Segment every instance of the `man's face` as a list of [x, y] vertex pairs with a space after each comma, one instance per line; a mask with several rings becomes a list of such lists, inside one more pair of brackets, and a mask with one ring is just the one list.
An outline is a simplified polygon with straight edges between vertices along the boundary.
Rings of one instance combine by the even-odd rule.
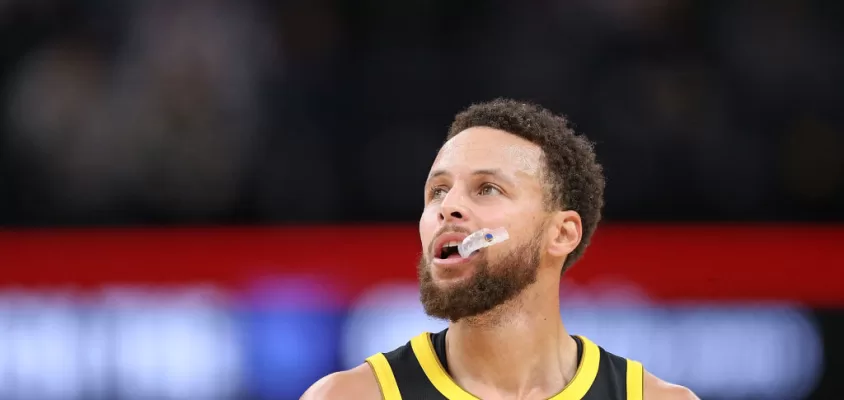
[[[543, 202], [543, 187], [540, 180], [542, 151], [537, 145], [509, 133], [485, 127], [474, 127], [461, 132], [444, 145], [433, 164], [425, 189], [425, 208], [420, 220], [420, 235], [423, 251], [418, 267], [420, 282], [421, 302], [429, 315], [454, 321], [486, 312], [514, 297], [536, 280], [542, 252], [546, 214]], [[441, 258], [442, 241], [459, 242], [467, 235], [481, 228], [494, 228], [505, 227], [510, 236], [509, 240], [478, 251], [468, 258], [453, 257], [446, 259]]]

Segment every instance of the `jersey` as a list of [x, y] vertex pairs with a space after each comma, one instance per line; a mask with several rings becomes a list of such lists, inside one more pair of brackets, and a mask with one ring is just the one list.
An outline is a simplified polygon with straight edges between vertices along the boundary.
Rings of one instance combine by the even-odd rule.
[[[374, 372], [384, 400], [478, 400], [477, 396], [471, 394], [456, 384], [449, 374], [445, 346], [446, 330], [434, 334], [426, 332], [410, 340], [407, 344], [387, 353], [379, 353], [365, 359]], [[550, 400], [642, 400], [644, 371], [641, 363], [611, 354], [582, 336], [573, 336], [578, 346], [578, 366], [574, 377], [562, 391], [550, 398]]]

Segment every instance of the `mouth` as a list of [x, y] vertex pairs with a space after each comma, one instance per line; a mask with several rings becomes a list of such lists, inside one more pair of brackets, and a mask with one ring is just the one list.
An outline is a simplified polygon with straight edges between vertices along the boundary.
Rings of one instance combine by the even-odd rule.
[[433, 258], [438, 260], [457, 259], [462, 258], [459, 253], [458, 246], [460, 245], [467, 235], [456, 233], [450, 233], [448, 234], [444, 234], [437, 238], [433, 250]]
[[461, 257], [458, 250], [458, 244], [455, 242], [450, 242], [445, 244], [437, 255], [437, 258], [442, 259], [457, 258]]

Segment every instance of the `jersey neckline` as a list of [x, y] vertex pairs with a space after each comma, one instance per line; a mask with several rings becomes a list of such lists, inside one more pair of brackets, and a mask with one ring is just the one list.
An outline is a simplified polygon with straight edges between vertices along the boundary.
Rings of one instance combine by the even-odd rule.
[[[431, 338], [431, 332], [425, 332], [411, 339], [411, 347], [426, 376], [433, 386], [445, 397], [452, 400], [479, 400], [479, 398], [459, 386], [445, 369], [436, 354]], [[600, 361], [600, 351], [596, 345], [583, 336], [577, 336], [583, 343], [583, 355], [579, 363], [575, 374], [571, 381], [558, 393], [548, 400], [580, 400], [586, 395], [594, 382], [598, 372]]]

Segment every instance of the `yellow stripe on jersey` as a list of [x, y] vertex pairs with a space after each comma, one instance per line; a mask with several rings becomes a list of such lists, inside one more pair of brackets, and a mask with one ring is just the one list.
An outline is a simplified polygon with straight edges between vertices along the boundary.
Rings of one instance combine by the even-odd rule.
[[446, 372], [439, 360], [434, 350], [430, 337], [430, 333], [426, 332], [415, 337], [411, 341], [411, 346], [418, 361], [428, 379], [432, 384], [442, 395], [451, 400], [479, 400], [477, 397], [469, 393], [456, 384], [453, 380]]
[[[479, 400], [477, 396], [473, 395], [462, 388], [448, 375], [437, 356], [430, 338], [430, 333], [426, 332], [412, 339], [411, 346], [418, 361], [428, 379], [432, 384], [442, 395], [451, 400]], [[583, 344], [583, 357], [571, 382], [560, 392], [549, 400], [581, 400], [587, 393], [591, 387], [597, 375], [600, 362], [600, 351], [596, 345], [587, 339], [579, 336]]]
[[626, 378], [627, 400], [643, 400], [643, 390], [644, 370], [642, 364], [639, 362], [627, 359], [627, 374]]
[[372, 368], [381, 391], [383, 400], [401, 400], [402, 398], [395, 377], [387, 359], [381, 352], [366, 359], [366, 361]]
[[551, 398], [550, 400], [581, 400], [589, 391], [597, 376], [600, 365], [600, 351], [597, 345], [586, 338], [578, 335], [583, 345], [583, 353], [582, 358], [573, 378], [561, 392]]

